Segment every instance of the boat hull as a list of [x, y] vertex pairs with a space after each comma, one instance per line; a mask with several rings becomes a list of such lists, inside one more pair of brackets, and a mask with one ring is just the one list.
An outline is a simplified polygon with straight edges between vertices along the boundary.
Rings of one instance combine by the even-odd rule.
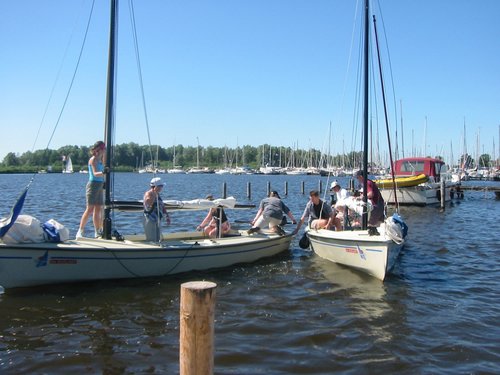
[[51, 243], [9, 245], [0, 243], [0, 286], [6, 288], [25, 287], [48, 284], [110, 279], [148, 277], [172, 275], [195, 270], [205, 270], [226, 267], [237, 264], [254, 262], [260, 259], [273, 256], [289, 249], [292, 235], [279, 236], [275, 234], [255, 234], [248, 237], [243, 231], [240, 236], [211, 239], [201, 237], [195, 232], [191, 238], [174, 238], [164, 241], [161, 245], [138, 240], [138, 239], [121, 241], [97, 239], [82, 239], [57, 244]]
[[[433, 183], [431, 184], [428, 183], [411, 187], [400, 187], [396, 189], [379, 189], [384, 200], [388, 204], [395, 204], [397, 199], [398, 204], [403, 205], [413, 205], [422, 206], [439, 204], [441, 201], [441, 188], [439, 183]], [[445, 202], [450, 200], [450, 192], [451, 186], [445, 186], [445, 195], [444, 193]]]
[[388, 273], [393, 267], [403, 245], [396, 243], [389, 238], [385, 236], [383, 227], [378, 228], [380, 236], [370, 236], [367, 230], [345, 231], [315, 230], [307, 229], [307, 234], [313, 251], [320, 257], [332, 262], [353, 268], [366, 273], [383, 281]]

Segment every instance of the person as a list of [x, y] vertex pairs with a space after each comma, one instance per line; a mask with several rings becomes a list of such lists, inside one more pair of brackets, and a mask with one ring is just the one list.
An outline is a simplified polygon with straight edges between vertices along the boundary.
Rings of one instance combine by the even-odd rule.
[[[366, 196], [372, 205], [372, 209], [369, 216], [368, 222], [368, 226], [373, 227], [378, 227], [384, 220], [384, 207], [385, 203], [381, 194], [375, 182], [371, 179], [367, 179], [367, 189]], [[363, 171], [359, 170], [354, 174], [360, 184], [363, 186], [364, 182]], [[362, 199], [361, 195], [358, 199]], [[364, 194], [361, 190], [360, 192]]]
[[[350, 194], [344, 187], [343, 189], [339, 183], [336, 180], [331, 183], [330, 191], [333, 192], [332, 199], [332, 205], [335, 210], [335, 219], [334, 224], [337, 231], [342, 230], [342, 224], [344, 221], [345, 206], [343, 203], [349, 196], [350, 198]], [[335, 201], [333, 198], [335, 195]]]
[[271, 231], [283, 236], [286, 232], [280, 226], [283, 220], [284, 214], [286, 214], [292, 221], [296, 225], [296, 221], [292, 213], [285, 203], [281, 199], [277, 191], [273, 191], [269, 193], [269, 197], [265, 198], [260, 202], [259, 209], [253, 221], [251, 222], [252, 226], [247, 232], [249, 235], [259, 231], [263, 226], [268, 225]]
[[153, 177], [150, 182], [150, 189], [147, 190], [144, 195], [143, 200], [144, 213], [143, 222], [146, 239], [146, 241], [159, 242], [161, 238], [161, 221], [164, 215], [165, 216], [167, 225], [170, 225], [170, 217], [167, 211], [160, 194], [165, 185], [160, 177]]
[[[199, 226], [196, 227], [197, 231], [203, 231], [206, 235], [213, 238], [217, 237], [219, 224], [220, 222], [220, 228], [222, 236], [228, 233], [231, 228], [230, 223], [224, 210], [222, 207], [214, 207], [210, 208], [206, 216]], [[205, 199], [212, 201], [214, 200], [213, 195], [208, 195]]]
[[104, 193], [104, 166], [103, 161], [106, 148], [103, 141], [98, 141], [90, 148], [91, 156], [88, 162], [89, 179], [86, 186], [86, 208], [81, 218], [79, 228], [76, 235], [76, 239], [84, 237], [85, 227], [91, 215], [95, 231], [95, 238], [102, 236], [103, 222], [103, 217]]
[[331, 206], [322, 200], [320, 198], [318, 190], [311, 190], [309, 196], [310, 194], [310, 199], [307, 204], [305, 208], [302, 216], [298, 223], [296, 228], [292, 234], [297, 234], [307, 217], [310, 227], [318, 230], [323, 228], [326, 229], [331, 229], [331, 226], [335, 224], [335, 213]]

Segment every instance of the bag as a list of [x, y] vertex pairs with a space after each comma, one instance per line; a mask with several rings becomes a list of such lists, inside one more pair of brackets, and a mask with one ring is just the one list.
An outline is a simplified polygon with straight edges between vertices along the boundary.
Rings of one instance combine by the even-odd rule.
[[309, 248], [310, 244], [310, 241], [306, 233], [305, 232], [299, 242], [299, 244], [300, 248], [305, 249]]
[[41, 225], [44, 232], [44, 236], [47, 242], [55, 242], [55, 243], [67, 241], [69, 238], [69, 230], [59, 223], [53, 219], [51, 219]]

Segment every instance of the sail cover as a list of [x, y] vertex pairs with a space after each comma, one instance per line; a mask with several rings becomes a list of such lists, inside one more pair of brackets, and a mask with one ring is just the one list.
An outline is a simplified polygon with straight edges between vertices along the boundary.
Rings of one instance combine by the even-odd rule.
[[28, 188], [26, 188], [12, 208], [9, 217], [0, 219], [0, 238], [2, 238], [8, 231], [17, 219], [21, 211], [27, 194]]

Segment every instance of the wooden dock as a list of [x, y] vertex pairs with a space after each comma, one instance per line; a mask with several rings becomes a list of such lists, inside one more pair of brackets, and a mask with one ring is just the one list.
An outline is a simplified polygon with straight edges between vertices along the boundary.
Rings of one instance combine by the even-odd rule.
[[500, 185], [496, 186], [487, 186], [475, 185], [477, 186], [469, 185], [460, 185], [455, 188], [455, 194], [459, 194], [464, 191], [477, 191], [488, 192], [492, 192], [495, 194], [496, 198], [500, 199]]

